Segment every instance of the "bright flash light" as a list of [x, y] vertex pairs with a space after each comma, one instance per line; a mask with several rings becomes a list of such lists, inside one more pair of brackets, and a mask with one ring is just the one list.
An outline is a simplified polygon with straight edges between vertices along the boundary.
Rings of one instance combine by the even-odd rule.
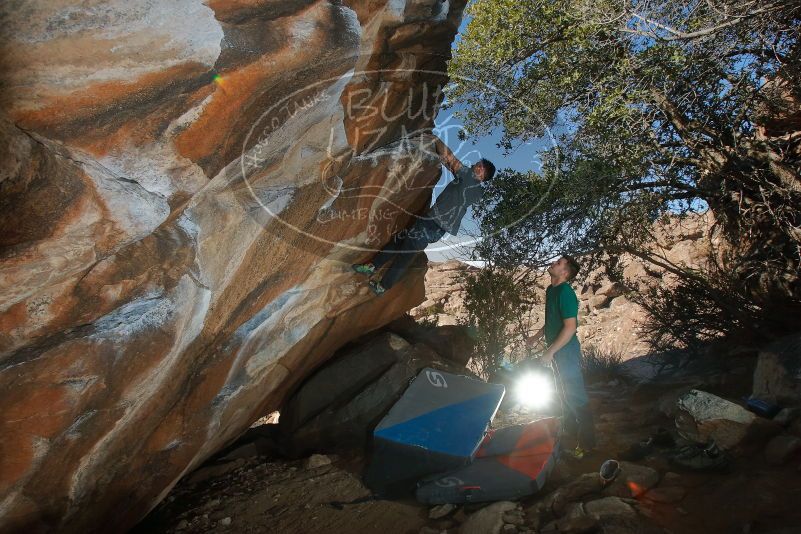
[[551, 381], [543, 373], [529, 373], [522, 376], [518, 381], [516, 385], [516, 395], [519, 402], [524, 405], [531, 408], [541, 408], [547, 405], [551, 400], [553, 394]]

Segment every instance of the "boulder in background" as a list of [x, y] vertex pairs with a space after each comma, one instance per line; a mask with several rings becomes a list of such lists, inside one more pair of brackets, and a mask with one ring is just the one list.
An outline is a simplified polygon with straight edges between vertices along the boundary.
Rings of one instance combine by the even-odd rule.
[[678, 408], [675, 421], [679, 432], [687, 439], [700, 443], [707, 443], [713, 440], [721, 449], [730, 450], [759, 441], [764, 441], [779, 431], [781, 426], [769, 420], [761, 418], [737, 404], [707, 392], [694, 389], [678, 399]]

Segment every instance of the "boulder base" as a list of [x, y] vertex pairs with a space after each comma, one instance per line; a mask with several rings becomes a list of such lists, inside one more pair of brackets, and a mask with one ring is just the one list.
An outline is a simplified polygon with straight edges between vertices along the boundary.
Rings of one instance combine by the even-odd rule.
[[367, 260], [428, 207], [442, 167], [428, 140], [408, 133], [429, 130], [442, 100], [452, 42], [460, 24], [465, 0], [386, 0], [345, 2], [322, 0], [101, 0], [0, 3], [0, 17], [6, 27], [0, 48], [6, 69], [0, 109], [0, 512], [0, 532], [125, 531], [159, 503], [180, 478], [240, 437], [260, 416], [279, 409], [292, 389], [348, 342], [385, 325], [425, 300], [425, 255], [389, 292], [377, 298], [349, 265]]
[[693, 441], [704, 443], [714, 440], [718, 446], [724, 449], [731, 449], [737, 446], [745, 439], [749, 432], [756, 424], [757, 416], [739, 405], [709, 393], [698, 390], [693, 390], [679, 398], [676, 419], [676, 425], [682, 435]]

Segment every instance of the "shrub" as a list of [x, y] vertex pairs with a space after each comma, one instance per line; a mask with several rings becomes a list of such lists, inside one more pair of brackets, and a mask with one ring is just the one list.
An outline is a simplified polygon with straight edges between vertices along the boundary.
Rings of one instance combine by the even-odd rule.
[[522, 344], [522, 335], [530, 330], [530, 312], [534, 301], [526, 296], [531, 294], [527, 285], [518, 278], [513, 271], [508, 271], [488, 266], [477, 271], [464, 273], [462, 280], [466, 290], [465, 303], [467, 314], [467, 323], [476, 333], [476, 340], [474, 356], [472, 362], [472, 370], [486, 380], [495, 375], [509, 350], [514, 354], [516, 346]]
[[737, 262], [730, 258], [721, 263], [710, 256], [704, 270], [682, 268], [673, 283], [653, 285], [633, 295], [632, 300], [644, 308], [647, 314], [641, 328], [652, 349], [657, 352], [668, 352], [680, 348], [696, 353], [710, 342], [725, 337], [747, 343], [761, 341], [760, 332], [769, 331], [771, 318], [764, 311], [752, 293], [747, 290], [737, 270]]
[[661, 255], [648, 253], [653, 224], [661, 214], [683, 214], [711, 210], [723, 231], [720, 238], [736, 252], [736, 268], [726, 270], [735, 276], [718, 279], [715, 271], [678, 273], [683, 279], [676, 290], [656, 291], [649, 296], [657, 344], [680, 340], [688, 346], [742, 327], [771, 338], [797, 329], [801, 306], [801, 139], [797, 133], [801, 80], [801, 3], [724, 0], [713, 2], [622, 2], [475, 0], [466, 8], [471, 18], [447, 66], [451, 77], [447, 98], [462, 119], [467, 136], [502, 132], [499, 144], [511, 153], [529, 142], [551, 146], [537, 154], [538, 168], [522, 172], [504, 168], [486, 187], [484, 198], [472, 209], [484, 237], [476, 246], [482, 259], [510, 268], [544, 266], [559, 254], [580, 255], [585, 264], [600, 253], [636, 255], [655, 266], [662, 261]]
[[622, 366], [623, 358], [622, 353], [611, 350], [602, 350], [592, 345], [582, 347], [582, 357], [581, 362], [582, 370], [585, 380], [589, 382], [600, 381], [605, 380], [606, 381], [618, 378], [625, 378], [626, 374]]

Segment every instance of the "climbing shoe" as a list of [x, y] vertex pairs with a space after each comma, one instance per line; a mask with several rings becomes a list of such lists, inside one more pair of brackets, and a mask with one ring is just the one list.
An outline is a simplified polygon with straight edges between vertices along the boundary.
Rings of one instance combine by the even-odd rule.
[[379, 281], [371, 280], [369, 284], [370, 289], [377, 295], [382, 295], [386, 290], [381, 284]]
[[682, 468], [688, 470], [704, 472], [715, 472], [726, 471], [730, 463], [730, 457], [713, 442], [707, 446], [691, 445], [682, 448], [669, 459], [670, 464], [678, 468]]
[[369, 276], [375, 272], [375, 268], [371, 262], [366, 264], [352, 264], [351, 266], [352, 270], [359, 274], [363, 274]]

